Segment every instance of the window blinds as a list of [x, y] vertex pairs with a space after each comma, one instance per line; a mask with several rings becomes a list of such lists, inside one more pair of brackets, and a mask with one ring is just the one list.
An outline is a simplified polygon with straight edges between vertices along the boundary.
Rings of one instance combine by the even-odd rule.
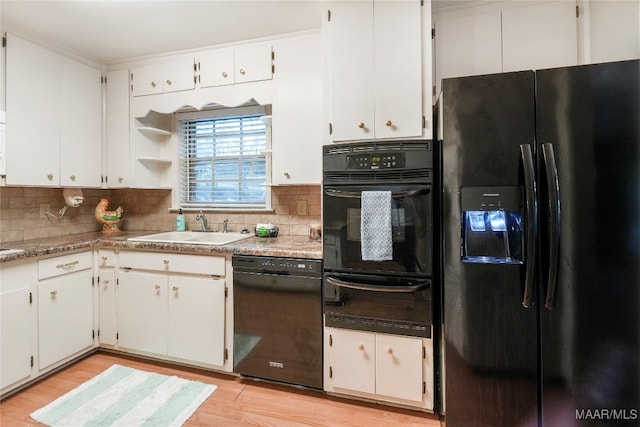
[[266, 134], [266, 126], [261, 120], [260, 114], [229, 117], [202, 118], [179, 121], [180, 153], [180, 182], [182, 207], [251, 208], [264, 208], [266, 203], [265, 198], [266, 161], [265, 151], [267, 147]]

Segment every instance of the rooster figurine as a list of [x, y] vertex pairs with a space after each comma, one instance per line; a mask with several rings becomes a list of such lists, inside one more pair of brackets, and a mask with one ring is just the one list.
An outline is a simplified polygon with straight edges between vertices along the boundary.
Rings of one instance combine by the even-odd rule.
[[109, 204], [108, 200], [103, 198], [100, 201], [96, 207], [95, 212], [95, 217], [98, 222], [103, 224], [102, 229], [102, 233], [118, 233], [121, 231], [116, 224], [121, 220], [123, 211], [123, 207], [119, 206], [116, 210], [108, 211]]

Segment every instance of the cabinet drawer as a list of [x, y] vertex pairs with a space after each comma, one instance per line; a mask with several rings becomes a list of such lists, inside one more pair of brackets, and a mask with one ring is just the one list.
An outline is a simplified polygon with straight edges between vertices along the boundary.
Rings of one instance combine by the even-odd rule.
[[89, 251], [45, 259], [38, 261], [38, 277], [40, 280], [58, 276], [92, 268], [92, 253]]
[[110, 250], [100, 249], [98, 253], [98, 265], [100, 268], [111, 267], [115, 267], [115, 250]]
[[204, 256], [180, 254], [168, 253], [160, 253], [129, 251], [121, 251], [119, 255], [120, 268], [127, 268], [168, 272], [200, 274], [220, 276], [225, 276], [225, 258], [221, 256]]

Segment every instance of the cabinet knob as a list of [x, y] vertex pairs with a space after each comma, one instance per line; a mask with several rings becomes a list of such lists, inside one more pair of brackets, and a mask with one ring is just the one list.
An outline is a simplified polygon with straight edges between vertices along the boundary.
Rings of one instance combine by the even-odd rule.
[[245, 70], [241, 68], [239, 71], [241, 75], [245, 75]]
[[103, 283], [105, 288], [108, 287], [109, 283], [109, 280], [103, 280], [102, 283]]
[[387, 120], [385, 123], [385, 124], [387, 127], [391, 127], [393, 123], [392, 122], [391, 120]]
[[365, 124], [362, 122], [361, 121], [358, 125], [358, 127], [362, 129], [365, 128]]
[[168, 259], [164, 259], [163, 262], [164, 265], [169, 265], [169, 261], [170, 262]]
[[48, 175], [47, 173], [47, 179], [51, 181], [52, 179], [53, 181], [53, 174], [49, 173]]
[[161, 287], [159, 286], [161, 285], [156, 284], [154, 287], [156, 291], [159, 291]]
[[228, 76], [227, 72], [224, 71], [221, 73], [222, 77], [227, 78]]
[[102, 256], [101, 259], [104, 263], [105, 262], [108, 260], [108, 257], [104, 256]]
[[121, 183], [122, 183], [124, 179], [122, 178], [124, 177], [118, 177], [118, 182]]
[[75, 181], [76, 180], [76, 176], [75, 175], [71, 175], [70, 178], [71, 181]]
[[57, 290], [54, 290], [50, 292], [51, 297], [54, 298], [57, 296]]
[[177, 286], [173, 286], [172, 289], [175, 293], [176, 292], [179, 290], [179, 287]]
[[156, 82], [152, 81], [151, 83], [151, 87], [155, 88], [157, 86]]
[[360, 351], [364, 351], [365, 348], [363, 344], [360, 344], [358, 348]]
[[167, 85], [171, 85], [172, 84], [171, 80], [167, 79], [166, 81]]
[[287, 178], [290, 178], [290, 174], [288, 172], [284, 172], [284, 176]]
[[393, 353], [393, 352], [392, 348], [388, 348], [387, 353], [387, 354], [392, 355]]

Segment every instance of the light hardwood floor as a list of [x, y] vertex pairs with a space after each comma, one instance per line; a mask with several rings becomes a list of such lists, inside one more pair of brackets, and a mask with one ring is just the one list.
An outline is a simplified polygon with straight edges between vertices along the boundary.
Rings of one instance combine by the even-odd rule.
[[29, 414], [98, 374], [113, 364], [117, 364], [214, 384], [218, 387], [215, 391], [186, 422], [185, 426], [197, 427], [222, 426], [275, 426], [279, 427], [300, 426], [333, 426], [348, 427], [403, 426], [440, 427], [436, 415], [328, 396], [323, 393], [267, 383], [241, 379], [233, 376], [186, 368], [108, 353], [98, 352], [0, 402], [0, 427], [43, 426], [30, 418]]

